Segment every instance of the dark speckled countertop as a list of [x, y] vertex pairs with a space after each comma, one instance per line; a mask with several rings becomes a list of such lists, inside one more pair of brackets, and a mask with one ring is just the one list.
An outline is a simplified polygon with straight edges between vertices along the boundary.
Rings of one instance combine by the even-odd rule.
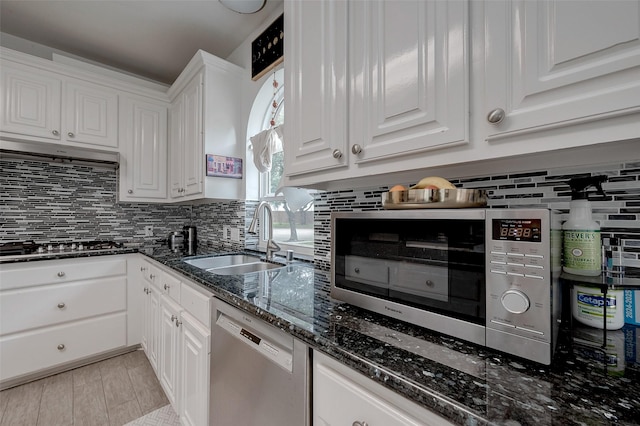
[[[274, 271], [237, 276], [214, 275], [184, 263], [181, 255], [164, 248], [140, 250], [151, 258], [183, 274], [208, 289], [217, 297], [259, 317], [387, 387], [458, 424], [555, 425], [640, 424], [640, 366], [634, 362], [640, 362], [640, 327], [626, 325], [623, 330], [608, 333], [612, 344], [609, 352], [617, 353], [617, 366], [606, 366], [601, 352], [586, 345], [576, 345], [570, 331], [562, 331], [552, 366], [545, 366], [503, 354], [351, 306], [330, 298], [330, 276], [328, 272], [298, 265]], [[598, 340], [599, 332], [594, 329], [573, 331], [585, 340]], [[633, 360], [624, 365], [625, 355]]]
[[182, 261], [183, 255], [162, 247], [140, 248], [139, 252], [182, 274], [207, 289], [215, 296], [247, 312], [255, 315], [378, 382], [386, 387], [460, 425], [567, 425], [640, 424], [640, 327], [627, 325], [621, 330], [608, 332], [609, 345], [605, 354], [588, 343], [602, 338], [597, 329], [564, 329], [560, 336], [553, 363], [546, 366], [520, 359], [357, 308], [329, 297], [330, 277], [328, 272], [317, 270], [308, 264], [296, 264], [286, 268], [240, 276], [220, 276], [203, 271]]

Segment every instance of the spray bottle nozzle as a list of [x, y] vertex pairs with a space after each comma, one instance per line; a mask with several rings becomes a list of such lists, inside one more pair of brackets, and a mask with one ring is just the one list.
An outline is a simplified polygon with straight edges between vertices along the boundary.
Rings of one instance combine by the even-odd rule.
[[581, 199], [589, 199], [588, 194], [586, 190], [590, 187], [595, 187], [598, 194], [605, 198], [606, 196], [601, 184], [608, 181], [608, 177], [604, 175], [598, 175], [596, 176], [591, 176], [578, 178], [574, 178], [570, 179], [568, 183], [571, 188], [572, 196], [572, 200]]

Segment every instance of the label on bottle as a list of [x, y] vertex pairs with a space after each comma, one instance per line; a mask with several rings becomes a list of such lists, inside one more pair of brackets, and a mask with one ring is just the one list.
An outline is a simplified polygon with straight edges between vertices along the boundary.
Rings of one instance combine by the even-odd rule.
[[570, 268], [584, 270], [601, 270], [601, 237], [600, 230], [564, 230], [564, 266]]

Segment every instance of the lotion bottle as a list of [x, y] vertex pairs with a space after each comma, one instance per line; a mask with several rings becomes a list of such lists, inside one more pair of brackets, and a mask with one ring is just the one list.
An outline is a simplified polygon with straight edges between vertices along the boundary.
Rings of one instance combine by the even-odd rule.
[[605, 196], [601, 184], [608, 180], [607, 176], [591, 176], [582, 178], [574, 178], [569, 181], [572, 193], [569, 218], [563, 225], [563, 270], [571, 274], [587, 276], [597, 276], [601, 274], [602, 262], [600, 225], [592, 219], [592, 208], [588, 196], [587, 189], [594, 185], [600, 195]]

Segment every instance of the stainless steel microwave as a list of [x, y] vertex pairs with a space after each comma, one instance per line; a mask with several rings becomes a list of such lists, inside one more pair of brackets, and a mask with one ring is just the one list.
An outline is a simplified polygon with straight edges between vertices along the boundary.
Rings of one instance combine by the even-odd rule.
[[331, 293], [333, 297], [351, 304], [471, 342], [544, 364], [550, 364], [554, 352], [560, 318], [561, 305], [558, 279], [561, 268], [561, 238], [559, 217], [549, 209], [421, 209], [366, 212], [334, 212], [331, 216]]

